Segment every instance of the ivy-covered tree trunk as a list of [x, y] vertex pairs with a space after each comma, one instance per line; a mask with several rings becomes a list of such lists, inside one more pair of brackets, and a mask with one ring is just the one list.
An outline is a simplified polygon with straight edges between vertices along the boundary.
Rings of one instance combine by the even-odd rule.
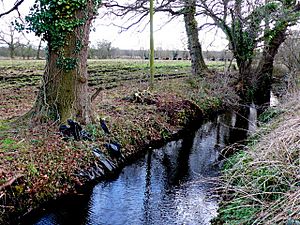
[[273, 76], [274, 59], [277, 53], [280, 46], [284, 41], [286, 37], [286, 32], [288, 24], [287, 23], [283, 26], [281, 26], [281, 29], [277, 29], [275, 33], [272, 37], [266, 44], [263, 50], [262, 57], [254, 74], [256, 83], [254, 98], [255, 99], [255, 103], [261, 105], [270, 101], [270, 95], [273, 79], [272, 74]]
[[64, 39], [54, 36], [55, 34], [48, 36], [48, 53], [45, 72], [42, 80], [42, 84], [38, 94], [37, 99], [33, 108], [31, 114], [35, 120], [42, 121], [52, 120], [64, 122], [69, 118], [73, 118], [84, 124], [93, 122], [93, 117], [91, 107], [91, 99], [89, 95], [88, 88], [87, 55], [90, 29], [95, 10], [94, 1], [87, 1], [87, 5], [83, 8], [74, 12], [73, 19], [77, 25], [68, 32], [68, 26], [62, 28], [67, 30], [64, 35]]
[[203, 58], [201, 45], [199, 41], [198, 32], [198, 27], [197, 22], [195, 18], [196, 8], [196, 1], [194, 0], [185, 0], [184, 4], [185, 4], [183, 11], [184, 13], [184, 19], [186, 32], [188, 40], [188, 48], [190, 53], [192, 68], [192, 72], [193, 76], [203, 76], [208, 70]]
[[[248, 103], [253, 102], [260, 105], [270, 102], [270, 92], [272, 83], [273, 61], [280, 45], [284, 40], [287, 28], [295, 24], [299, 19], [300, 4], [295, 1], [289, 1], [277, 2], [267, 1], [263, 4], [253, 5], [254, 7], [247, 13], [241, 9], [248, 7], [248, 2], [243, 0], [218, 2], [218, 3], [202, 0], [201, 1], [205, 14], [211, 17], [219, 28], [223, 30], [227, 37], [235, 59], [239, 68], [239, 80], [236, 86], [239, 95], [243, 103]], [[256, 52], [263, 39], [264, 48], [257, 68], [255, 64]], [[216, 13], [215, 9], [220, 2], [224, 11]], [[272, 27], [268, 24], [272, 20]]]
[[[75, 48], [77, 31], [69, 36], [69, 45], [64, 47], [65, 55], [69, 57], [70, 60], [62, 63], [71, 64], [76, 63], [72, 60], [75, 59], [77, 63], [77, 67], [69, 70], [66, 70], [59, 65], [59, 56], [56, 51], [49, 49], [48, 52], [48, 57], [46, 63], [46, 69], [42, 80], [42, 84], [34, 108], [34, 116], [40, 120], [49, 120], [47, 119], [65, 121], [69, 118], [75, 118], [82, 123], [90, 123], [92, 120], [91, 103], [88, 91], [87, 57], [87, 42], [78, 55], [72, 52]], [[88, 34], [85, 30], [83, 40], [88, 41]]]

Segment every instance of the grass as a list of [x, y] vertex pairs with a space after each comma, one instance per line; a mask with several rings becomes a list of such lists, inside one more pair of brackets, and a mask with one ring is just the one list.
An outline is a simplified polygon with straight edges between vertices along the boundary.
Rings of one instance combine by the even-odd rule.
[[[300, 178], [299, 174], [300, 162], [300, 114], [299, 91], [284, 105], [282, 105], [280, 110], [271, 109], [262, 115], [262, 121], [266, 122], [254, 136], [250, 138], [250, 142], [245, 150], [240, 151], [228, 159], [223, 168], [222, 185], [220, 188], [223, 198], [219, 212], [220, 212], [218, 219], [214, 221], [217, 224], [300, 224]], [[270, 123], [271, 116], [273, 118]], [[278, 112], [282, 113], [279, 116]]]

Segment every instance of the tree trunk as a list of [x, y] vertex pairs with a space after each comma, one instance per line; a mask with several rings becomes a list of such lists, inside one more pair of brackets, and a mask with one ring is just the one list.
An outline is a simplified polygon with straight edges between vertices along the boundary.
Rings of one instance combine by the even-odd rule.
[[9, 46], [10, 58], [13, 59], [15, 58], [15, 49], [14, 44], [10, 44]]
[[150, 65], [150, 84], [149, 86], [151, 90], [154, 88], [154, 36], [153, 25], [154, 8], [154, 4], [153, 0], [150, 0], [150, 63], [149, 61]]
[[199, 76], [203, 76], [204, 73], [208, 72], [208, 69], [205, 63], [203, 58], [201, 45], [199, 41], [198, 33], [198, 29], [197, 22], [195, 18], [196, 8], [196, 1], [194, 0], [185, 0], [184, 17], [185, 27], [187, 35], [188, 41], [188, 48], [190, 53], [192, 68], [192, 75], [196, 77]]
[[42, 40], [40, 40], [37, 51], [36, 59], [38, 60], [42, 59], [40, 57], [41, 48]]
[[252, 61], [253, 60], [243, 60], [242, 57], [238, 57], [241, 55], [237, 54], [234, 54], [235, 56], [239, 72], [238, 82], [236, 86], [236, 89], [237, 93], [241, 99], [244, 104], [247, 104], [252, 102], [252, 93], [251, 95], [253, 85], [252, 82], [253, 81], [252, 74], [253, 74], [251, 65]]
[[276, 31], [274, 36], [271, 39], [265, 46], [263, 50], [262, 57], [259, 63], [255, 73], [255, 85], [256, 83], [255, 89], [254, 100], [256, 104], [261, 105], [269, 102], [270, 100], [270, 95], [272, 82], [273, 76], [272, 78], [274, 64], [273, 66], [275, 56], [277, 53], [280, 46], [284, 41], [286, 37], [287, 23], [286, 26], [281, 29]]
[[[51, 41], [48, 41], [48, 57], [46, 63], [46, 69], [42, 80], [42, 84], [35, 104], [31, 112], [34, 119], [40, 122], [51, 120], [62, 122], [64, 122], [69, 118], [75, 119], [81, 123], [84, 124], [93, 122], [93, 119], [91, 107], [91, 100], [88, 91], [87, 55], [90, 29], [92, 17], [83, 25], [76, 28], [74, 32], [69, 32], [67, 39], [69, 43], [59, 50], [64, 53], [64, 59], [60, 59], [59, 51], [54, 51], [51, 47]], [[82, 46], [78, 51], [78, 39], [81, 42]], [[75, 62], [76, 66], [72, 67]]]

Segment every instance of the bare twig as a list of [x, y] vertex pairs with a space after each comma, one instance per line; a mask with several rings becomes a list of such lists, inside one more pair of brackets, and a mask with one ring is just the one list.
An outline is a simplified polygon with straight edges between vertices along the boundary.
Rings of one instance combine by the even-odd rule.
[[99, 87], [95, 92], [96, 93], [92, 94], [91, 99], [92, 103], [104, 88], [103, 87]]
[[[25, 1], [23, 0], [17, 0], [12, 8], [7, 11], [0, 14], [0, 18], [3, 16], [7, 15], [14, 11], [18, 11], [19, 6]], [[19, 11], [18, 14], [20, 15]]]

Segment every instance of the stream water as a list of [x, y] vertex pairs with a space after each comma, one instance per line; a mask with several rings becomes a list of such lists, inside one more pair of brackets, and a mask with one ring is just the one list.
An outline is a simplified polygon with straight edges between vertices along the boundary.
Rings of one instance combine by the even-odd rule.
[[[212, 196], [211, 189], [215, 184], [211, 181], [217, 178], [219, 167], [219, 150], [226, 145], [245, 137], [249, 124], [247, 119], [251, 119], [252, 114], [247, 118], [241, 117], [234, 113], [226, 113], [202, 124], [197, 131], [181, 139], [168, 143], [160, 149], [149, 150], [145, 157], [126, 167], [122, 171], [117, 177], [111, 180], [101, 182], [95, 186], [89, 196], [82, 201], [76, 200], [71, 202], [60, 204], [49, 210], [41, 217], [32, 223], [37, 225], [54, 224], [61, 224], [121, 225], [158, 224], [162, 225], [177, 224], [210, 224], [210, 220], [217, 215], [218, 199]], [[244, 124], [244, 129], [240, 126]]]

